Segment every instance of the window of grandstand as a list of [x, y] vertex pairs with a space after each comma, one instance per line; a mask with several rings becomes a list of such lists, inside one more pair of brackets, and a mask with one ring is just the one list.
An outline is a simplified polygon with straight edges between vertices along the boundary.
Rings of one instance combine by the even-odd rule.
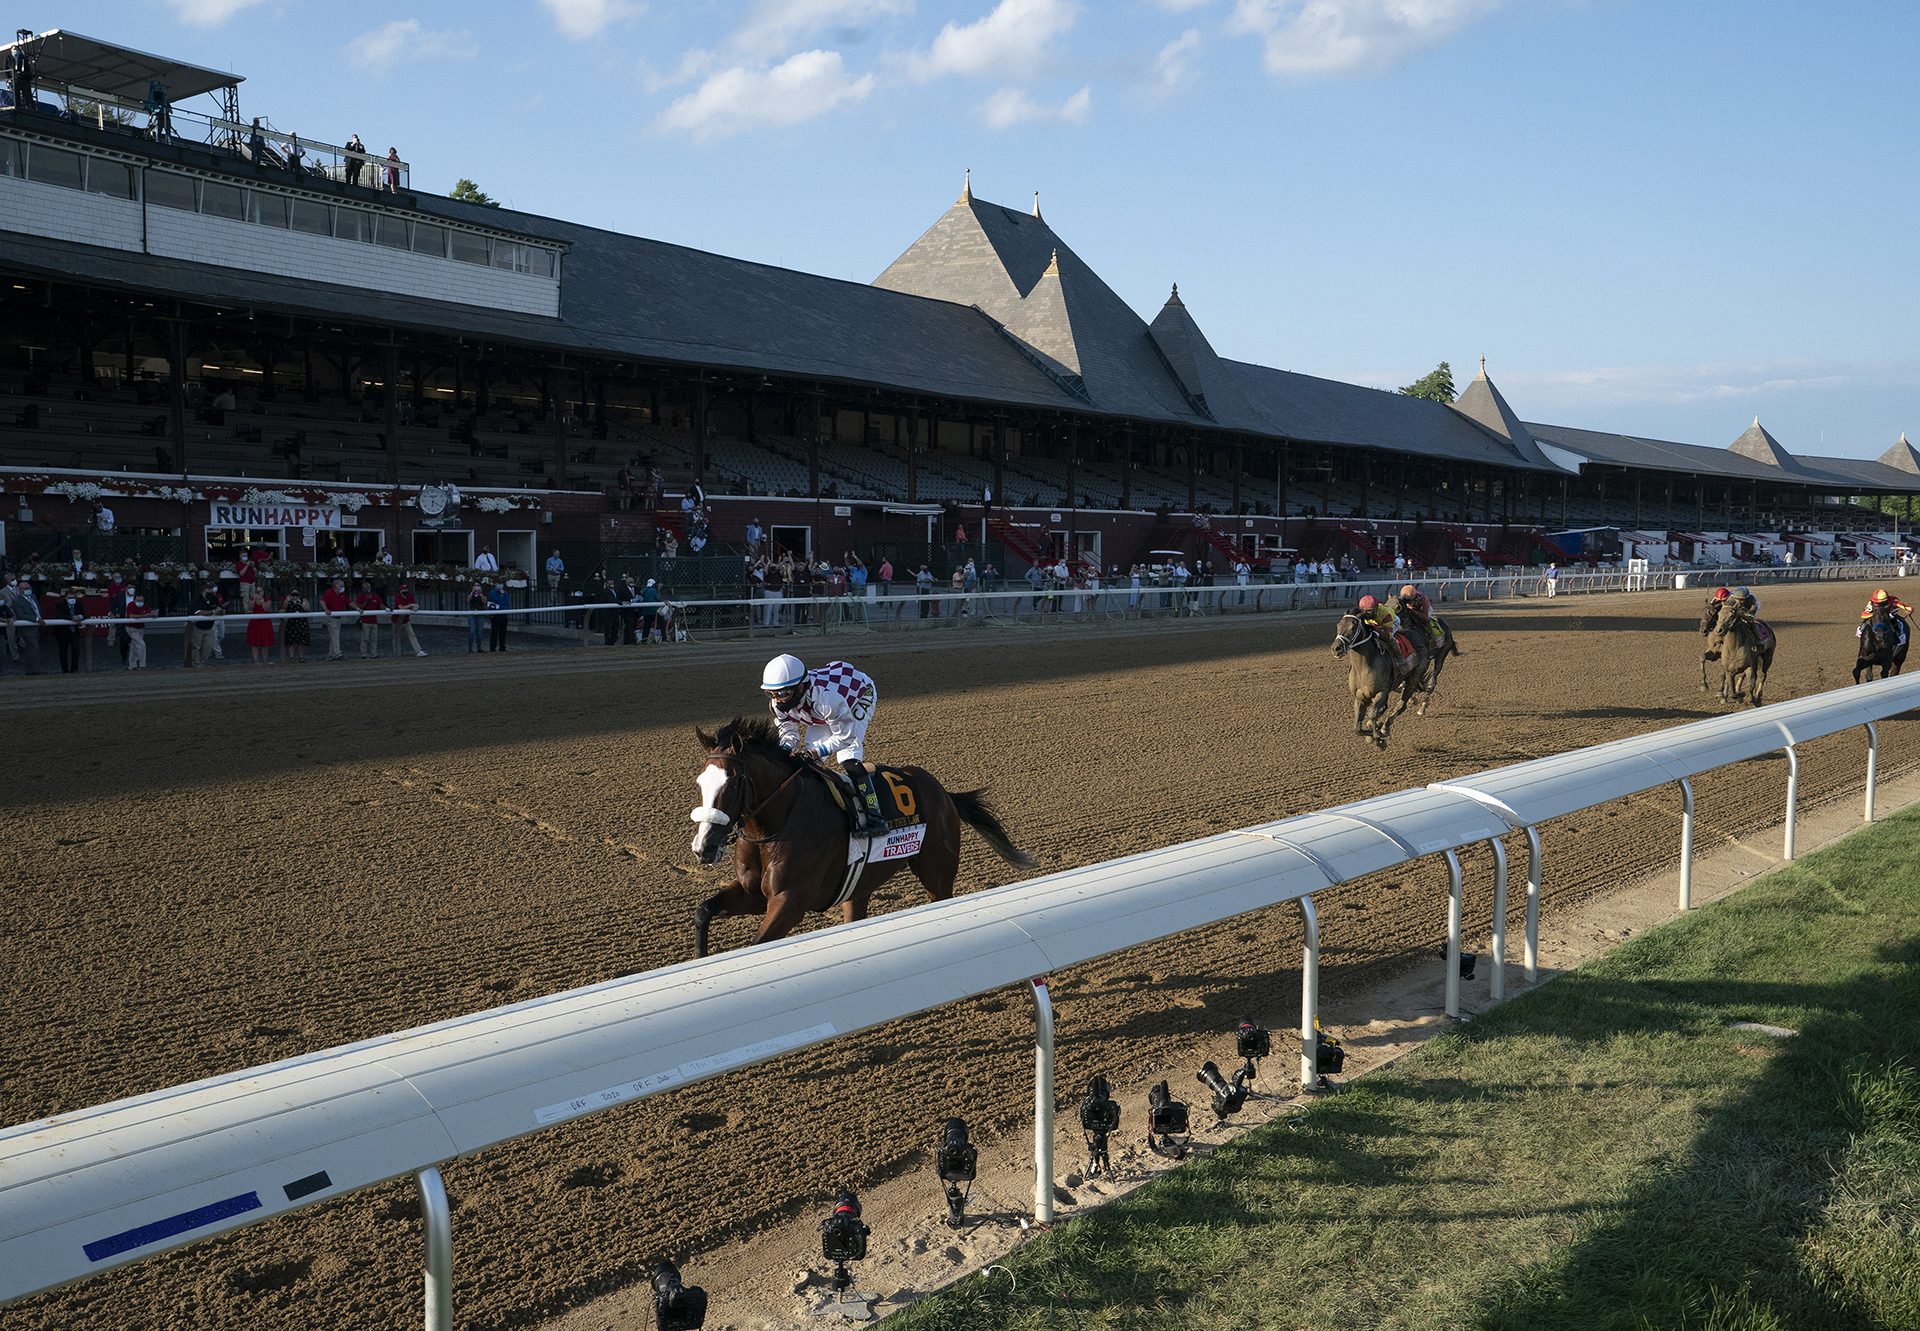
[[255, 223], [285, 229], [288, 225], [288, 200], [283, 196], [255, 190], [249, 192], [249, 220]]
[[409, 249], [408, 224], [405, 218], [382, 214], [374, 215], [375, 229], [375, 242], [383, 246], [403, 250]]
[[239, 187], [209, 180], [201, 183], [201, 212], [207, 215], [237, 220], [245, 220], [245, 192]]
[[89, 159], [87, 170], [87, 186], [90, 192], [130, 200], [135, 197], [133, 168], [126, 163], [98, 158]]
[[451, 230], [452, 255], [454, 259], [487, 267], [491, 261], [489, 241], [486, 237], [459, 230]]
[[334, 234], [336, 238], [365, 242], [371, 242], [373, 215], [363, 210], [338, 206], [334, 211]]
[[446, 228], [433, 224], [417, 221], [413, 226], [412, 250], [417, 253], [429, 254], [445, 258], [447, 251]]
[[332, 235], [332, 220], [329, 207], [322, 203], [301, 199], [293, 199], [291, 203], [291, 225], [293, 230], [321, 236]]
[[35, 181], [76, 189], [83, 188], [83, 160], [79, 154], [34, 143], [29, 151], [29, 178]]
[[520, 246], [511, 242], [499, 241], [493, 245], [493, 267], [511, 270], [515, 268]]
[[412, 532], [412, 562], [417, 565], [434, 564], [446, 564], [461, 568], [470, 567], [474, 556], [473, 531], [461, 529], [430, 530], [417, 529]]
[[172, 172], [148, 171], [146, 182], [146, 195], [148, 203], [193, 212], [196, 208], [195, 182], [192, 178]]
[[0, 177], [19, 177], [22, 173], [22, 146], [10, 140], [0, 140]]

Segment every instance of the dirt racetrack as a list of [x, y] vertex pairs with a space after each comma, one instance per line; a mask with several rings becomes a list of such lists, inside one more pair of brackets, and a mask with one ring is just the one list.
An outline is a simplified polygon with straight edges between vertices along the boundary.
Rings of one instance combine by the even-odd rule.
[[[764, 645], [539, 653], [3, 682], [0, 711], [9, 747], [0, 844], [1, 1121], [10, 1124], [660, 965], [690, 956], [690, 910], [725, 870], [696, 868], [687, 849], [696, 760], [690, 727], [753, 709]], [[1697, 689], [1696, 594], [1647, 593], [1455, 611], [1463, 649], [1429, 718], [1403, 717], [1384, 755], [1351, 734], [1329, 616], [834, 639], [830, 647], [876, 674], [882, 691], [870, 752], [927, 766], [950, 785], [988, 784], [1016, 840], [1054, 870], [1710, 715], [1721, 707]], [[524, 1327], [644, 1274], [653, 1257], [743, 1237], [830, 1191], [915, 1167], [948, 1113], [1019, 1134], [1030, 1121], [1031, 1017], [1026, 996], [1009, 991], [550, 1131], [446, 1169], [454, 1210], [458, 1322], [480, 1328]], [[290, 1328], [410, 1325], [418, 1320], [420, 1228], [411, 1184], [391, 1184], [0, 1310], [0, 1329]], [[1250, 1012], [1286, 1028], [1299, 1009], [1295, 913], [1271, 910], [1056, 976], [1060, 1095], [1070, 1099], [1096, 1070], [1134, 1087], [1178, 1052]], [[1445, 932], [1444, 869], [1433, 861], [1322, 897], [1323, 992], [1333, 996], [1432, 954]], [[1545, 827], [1547, 913], [1676, 854], [1678, 800], [1662, 792]], [[1857, 583], [1766, 590], [1765, 612], [1782, 636], [1771, 701], [1848, 684]], [[1700, 846], [1780, 816], [1785, 763], [1768, 758], [1699, 780]], [[1860, 787], [1865, 743], [1857, 732], [1807, 746], [1801, 785], [1808, 801]], [[1883, 726], [1883, 773], [1920, 762], [1920, 725], [1906, 718]], [[1021, 877], [969, 835], [962, 891]], [[1470, 934], [1485, 936], [1490, 857], [1468, 856]], [[920, 901], [917, 883], [900, 878], [875, 910]], [[715, 942], [737, 947], [752, 926], [729, 920]], [[814, 663], [821, 641], [791, 640]]]

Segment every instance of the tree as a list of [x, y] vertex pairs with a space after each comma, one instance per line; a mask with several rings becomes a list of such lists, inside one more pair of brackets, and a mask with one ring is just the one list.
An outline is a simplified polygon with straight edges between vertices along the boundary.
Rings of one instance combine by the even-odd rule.
[[77, 119], [86, 123], [103, 127], [113, 127], [130, 128], [134, 126], [134, 116], [129, 112], [117, 106], [70, 94], [67, 99], [68, 112]]
[[449, 198], [486, 207], [499, 208], [499, 202], [485, 193], [470, 179], [460, 178], [450, 192]]
[[1445, 404], [1451, 404], [1457, 395], [1450, 365], [1442, 360], [1432, 372], [1411, 384], [1397, 390], [1402, 394]]

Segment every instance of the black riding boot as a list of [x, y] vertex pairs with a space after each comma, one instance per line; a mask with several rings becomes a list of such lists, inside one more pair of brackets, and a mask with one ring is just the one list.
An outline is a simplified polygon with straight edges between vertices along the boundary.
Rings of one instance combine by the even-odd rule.
[[864, 765], [855, 759], [841, 763], [841, 770], [852, 782], [857, 798], [855, 835], [867, 837], [877, 836], [889, 830], [881, 811], [877, 794], [872, 784], [872, 776]]

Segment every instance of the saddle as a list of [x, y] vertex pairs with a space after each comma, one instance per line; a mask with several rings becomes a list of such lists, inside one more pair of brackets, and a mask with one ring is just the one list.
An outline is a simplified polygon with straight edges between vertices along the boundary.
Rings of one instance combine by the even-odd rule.
[[[924, 822], [924, 815], [917, 807], [905, 773], [899, 769], [867, 762], [861, 764], [871, 774], [873, 787], [880, 804], [881, 815], [893, 830], [919, 825]], [[829, 793], [845, 817], [850, 834], [858, 825], [857, 804], [858, 796], [847, 777], [836, 768], [814, 762], [813, 769], [823, 780]], [[903, 799], [909, 807], [902, 809]]]
[[1394, 641], [1400, 655], [1403, 664], [1412, 659], [1416, 650], [1415, 644], [1408, 633], [1401, 631], [1394, 634]]

